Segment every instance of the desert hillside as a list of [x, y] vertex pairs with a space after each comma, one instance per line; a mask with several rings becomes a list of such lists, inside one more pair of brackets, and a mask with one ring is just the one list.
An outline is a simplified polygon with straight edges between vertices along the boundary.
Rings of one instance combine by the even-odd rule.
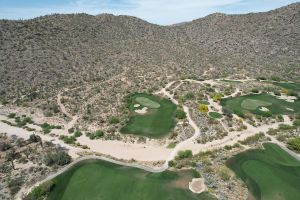
[[300, 72], [299, 68], [300, 58], [299, 54], [300, 40], [300, 2], [270, 12], [239, 15], [214, 14], [190, 22], [172, 26], [163, 26], [155, 25], [134, 17], [126, 16], [115, 16], [108, 14], [103, 14], [95, 16], [85, 14], [51, 15], [28, 20], [0, 20], [0, 91], [2, 96], [18, 97], [33, 91], [40, 93], [49, 93], [66, 86], [76, 86], [90, 82], [107, 80], [117, 75], [121, 75], [135, 82], [135, 78], [146, 74], [150, 77], [163, 77], [167, 76], [182, 77], [200, 77], [206, 69], [211, 69], [207, 76], [215, 78], [236, 74], [246, 75], [255, 78], [258, 74], [268, 76], [273, 74], [283, 78], [287, 77], [299, 82]]

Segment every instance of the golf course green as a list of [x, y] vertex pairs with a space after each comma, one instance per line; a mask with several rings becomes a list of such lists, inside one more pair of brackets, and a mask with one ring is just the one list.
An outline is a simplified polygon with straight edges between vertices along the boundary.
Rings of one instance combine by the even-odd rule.
[[79, 163], [60, 175], [53, 179], [55, 185], [54, 187], [48, 196], [47, 200], [129, 200], [203, 200], [216, 199], [207, 193], [199, 194], [192, 193], [188, 188], [188, 183], [192, 178], [192, 171], [184, 171], [176, 173], [175, 172], [167, 171], [160, 173], [153, 173], [135, 168], [122, 166], [99, 160], [87, 160]]
[[[267, 94], [249, 94], [251, 95], [247, 95], [236, 97], [232, 97], [224, 99], [221, 99], [221, 105], [226, 108], [230, 110], [234, 113], [242, 117], [242, 116], [248, 112], [259, 115], [265, 115], [269, 113], [274, 114], [290, 114], [299, 113], [300, 111], [300, 102], [299, 98], [297, 99], [293, 102], [289, 102], [285, 100], [277, 98], [274, 96]], [[263, 107], [268, 109], [268, 111], [266, 111], [262, 110]]]
[[279, 200], [283, 199], [288, 200], [295, 200], [300, 198], [300, 162], [286, 152], [277, 145], [270, 143], [264, 143], [264, 149], [249, 150], [238, 154], [228, 160], [226, 165], [234, 171], [236, 175], [244, 181], [252, 195], [259, 200]]
[[[148, 94], [138, 93], [139, 94], [134, 94], [128, 97], [128, 107], [130, 111], [130, 116], [129, 120], [125, 126], [120, 129], [121, 133], [128, 134], [132, 134], [150, 137], [153, 138], [157, 138], [162, 137], [169, 133], [171, 129], [175, 127], [176, 122], [175, 117], [175, 112], [178, 107], [169, 100], [156, 96]], [[138, 111], [143, 111], [143, 113], [138, 113]]]

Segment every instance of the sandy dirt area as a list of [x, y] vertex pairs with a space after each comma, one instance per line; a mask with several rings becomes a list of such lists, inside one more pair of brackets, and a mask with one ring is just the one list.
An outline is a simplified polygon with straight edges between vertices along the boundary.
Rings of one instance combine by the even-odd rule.
[[193, 193], [197, 193], [198, 194], [203, 192], [207, 190], [205, 189], [207, 189], [203, 178], [194, 178], [193, 177], [192, 182], [189, 183], [189, 188]]

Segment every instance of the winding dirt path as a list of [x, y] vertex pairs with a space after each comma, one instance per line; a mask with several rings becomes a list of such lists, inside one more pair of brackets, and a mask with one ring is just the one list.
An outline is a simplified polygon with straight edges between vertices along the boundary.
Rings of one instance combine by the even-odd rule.
[[64, 105], [62, 104], [61, 99], [62, 98], [61, 93], [58, 93], [57, 98], [57, 103], [59, 106], [63, 114], [64, 114], [68, 117], [71, 118], [71, 121], [67, 123], [67, 124], [64, 129], [67, 130], [73, 127], [74, 127], [74, 126], [76, 123], [78, 119], [78, 116], [76, 115], [74, 116], [69, 113], [66, 109]]

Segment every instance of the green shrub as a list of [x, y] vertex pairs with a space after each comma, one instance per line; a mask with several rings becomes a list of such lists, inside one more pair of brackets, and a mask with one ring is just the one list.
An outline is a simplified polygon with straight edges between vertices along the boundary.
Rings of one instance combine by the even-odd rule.
[[71, 158], [64, 150], [60, 149], [56, 148], [58, 149], [52, 150], [54, 151], [47, 152], [44, 158], [44, 161], [45, 165], [49, 166], [56, 165], [62, 166], [67, 164], [71, 162]]
[[175, 164], [176, 163], [172, 160], [168, 162], [168, 166], [171, 167], [173, 167]]
[[181, 150], [183, 151], [179, 151], [176, 157], [176, 159], [180, 159], [189, 158], [193, 156], [193, 155], [191, 150]]
[[54, 181], [50, 180], [50, 181], [45, 182], [34, 188], [33, 189], [24, 199], [25, 200], [41, 200], [46, 199], [47, 195], [52, 191], [55, 186], [55, 185]]
[[193, 173], [193, 177], [196, 178], [201, 178], [201, 174], [196, 170], [195, 169], [191, 172]]
[[226, 167], [222, 167], [217, 170], [217, 171], [219, 175], [223, 181], [227, 181], [231, 178], [231, 174], [229, 169]]
[[179, 119], [185, 119], [186, 118], [186, 114], [183, 110], [179, 109], [178, 108], [175, 112], [175, 117]]
[[293, 125], [296, 126], [300, 126], [300, 119], [297, 119], [293, 121]]
[[271, 80], [276, 81], [280, 81], [280, 78], [277, 76], [273, 76], [275, 75], [271, 76]]
[[15, 118], [16, 114], [17, 113], [10, 113], [8, 116], [8, 118]]
[[192, 99], [196, 96], [192, 93], [194, 92], [189, 92], [185, 95], [185, 99]]
[[297, 138], [289, 139], [287, 143], [288, 143], [288, 148], [294, 150], [298, 152], [300, 152], [300, 137], [295, 137]]
[[96, 138], [99, 138], [104, 136], [104, 132], [100, 130], [97, 130], [94, 134]]
[[78, 130], [77, 129], [74, 133], [75, 138], [76, 137], [79, 137], [83, 134]]
[[114, 117], [110, 117], [108, 121], [110, 124], [118, 124], [120, 122], [118, 118], [113, 116]]
[[73, 133], [75, 129], [73, 128], [69, 128], [68, 130], [69, 134]]
[[241, 144], [246, 145], [252, 144], [255, 143], [261, 139], [264, 138], [264, 134], [262, 133], [258, 133], [258, 134], [251, 136], [248, 137], [244, 140], [240, 142]]
[[290, 125], [286, 124], [280, 124], [279, 127], [280, 130], [290, 130], [294, 129], [294, 127]]

